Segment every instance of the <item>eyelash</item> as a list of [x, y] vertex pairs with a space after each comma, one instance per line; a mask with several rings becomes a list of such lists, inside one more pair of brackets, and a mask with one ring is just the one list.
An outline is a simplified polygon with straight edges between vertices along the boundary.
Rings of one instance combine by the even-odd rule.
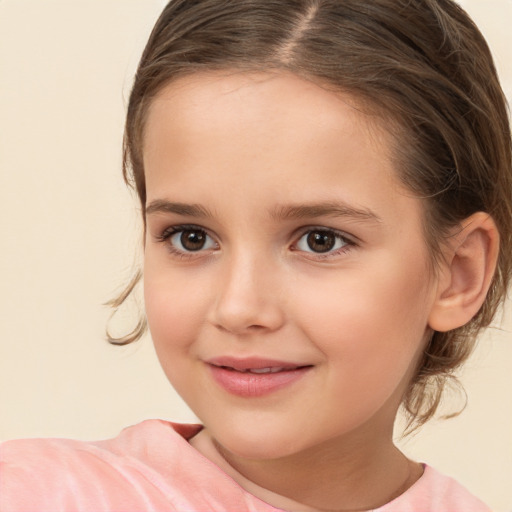
[[[318, 260], [323, 260], [343, 254], [358, 246], [356, 241], [345, 233], [331, 228], [323, 227], [308, 226], [300, 231], [300, 235], [290, 249], [294, 251], [299, 251], [305, 254], [309, 254], [308, 258]], [[171, 254], [181, 259], [187, 259], [192, 258], [206, 250], [200, 247], [197, 251], [184, 251], [176, 248], [169, 240], [175, 235], [187, 231], [200, 233], [212, 240], [213, 239], [204, 228], [196, 225], [178, 225], [165, 229], [162, 233], [156, 237], [157, 242], [164, 243]], [[331, 235], [335, 238], [335, 243], [341, 241], [343, 245], [335, 250], [329, 249], [325, 253], [319, 252], [302, 250], [296, 248], [297, 246], [304, 237], [313, 234], [311, 233]], [[218, 247], [218, 244], [214, 244]]]

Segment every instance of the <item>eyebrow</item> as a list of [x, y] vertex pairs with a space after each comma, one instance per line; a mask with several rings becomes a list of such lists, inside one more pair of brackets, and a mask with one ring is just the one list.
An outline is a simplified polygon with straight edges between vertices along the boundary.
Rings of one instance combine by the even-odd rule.
[[211, 218], [213, 216], [209, 210], [202, 206], [197, 204], [190, 204], [175, 202], [160, 199], [152, 201], [149, 205], [146, 206], [145, 211], [146, 215], [150, 215], [156, 213], [174, 213], [180, 215], [202, 218]]
[[377, 214], [371, 210], [366, 208], [357, 208], [342, 202], [334, 201], [322, 202], [309, 204], [285, 205], [275, 208], [271, 213], [272, 218], [286, 220], [310, 218], [326, 216], [333, 217], [345, 217], [381, 223], [382, 219]]
[[[288, 220], [321, 217], [323, 216], [336, 217], [345, 217], [381, 223], [382, 219], [377, 214], [370, 210], [365, 208], [357, 208], [342, 202], [334, 201], [307, 204], [289, 205], [279, 206], [273, 209], [270, 213], [271, 218], [278, 220]], [[172, 213], [180, 215], [202, 218], [213, 218], [212, 213], [206, 208], [198, 204], [189, 204], [158, 199], [153, 201], [146, 207], [145, 212], [147, 216], [156, 213]]]

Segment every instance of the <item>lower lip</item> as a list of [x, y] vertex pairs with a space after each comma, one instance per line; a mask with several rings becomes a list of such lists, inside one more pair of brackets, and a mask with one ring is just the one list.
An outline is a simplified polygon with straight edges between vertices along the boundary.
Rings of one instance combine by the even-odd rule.
[[232, 394], [243, 397], [258, 397], [272, 393], [291, 385], [301, 379], [312, 367], [305, 367], [291, 370], [287, 370], [274, 373], [267, 373], [259, 374], [247, 372], [240, 372], [223, 368], [218, 366], [210, 365], [210, 369], [214, 379], [223, 389]]

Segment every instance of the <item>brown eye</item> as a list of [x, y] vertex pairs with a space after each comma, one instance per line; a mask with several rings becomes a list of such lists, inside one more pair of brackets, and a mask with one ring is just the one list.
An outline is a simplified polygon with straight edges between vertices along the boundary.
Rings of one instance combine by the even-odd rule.
[[297, 243], [297, 248], [301, 251], [320, 254], [335, 251], [351, 244], [352, 243], [341, 234], [337, 233], [336, 231], [325, 229], [317, 229], [309, 231], [302, 236]]
[[186, 230], [181, 233], [180, 240], [181, 244], [185, 250], [190, 251], [196, 251], [201, 250], [204, 246], [206, 242], [206, 235], [204, 232], [195, 230]]
[[307, 244], [309, 248], [315, 252], [321, 253], [330, 251], [334, 247], [336, 242], [336, 238], [334, 234], [330, 232], [310, 232], [307, 237]]
[[186, 228], [174, 229], [172, 234], [164, 237], [173, 248], [175, 250], [182, 253], [197, 252], [204, 250], [213, 249], [217, 246], [214, 240], [202, 229], [190, 227], [191, 228]]

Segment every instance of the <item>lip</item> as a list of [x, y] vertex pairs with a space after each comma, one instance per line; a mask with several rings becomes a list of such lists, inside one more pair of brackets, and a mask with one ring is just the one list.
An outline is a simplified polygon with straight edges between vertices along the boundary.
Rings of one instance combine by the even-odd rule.
[[[311, 370], [313, 366], [293, 362], [254, 357], [245, 358], [220, 357], [206, 361], [215, 382], [228, 393], [242, 397], [259, 397], [276, 392], [295, 383]], [[269, 368], [269, 372], [252, 373], [248, 370], [264, 370]]]

